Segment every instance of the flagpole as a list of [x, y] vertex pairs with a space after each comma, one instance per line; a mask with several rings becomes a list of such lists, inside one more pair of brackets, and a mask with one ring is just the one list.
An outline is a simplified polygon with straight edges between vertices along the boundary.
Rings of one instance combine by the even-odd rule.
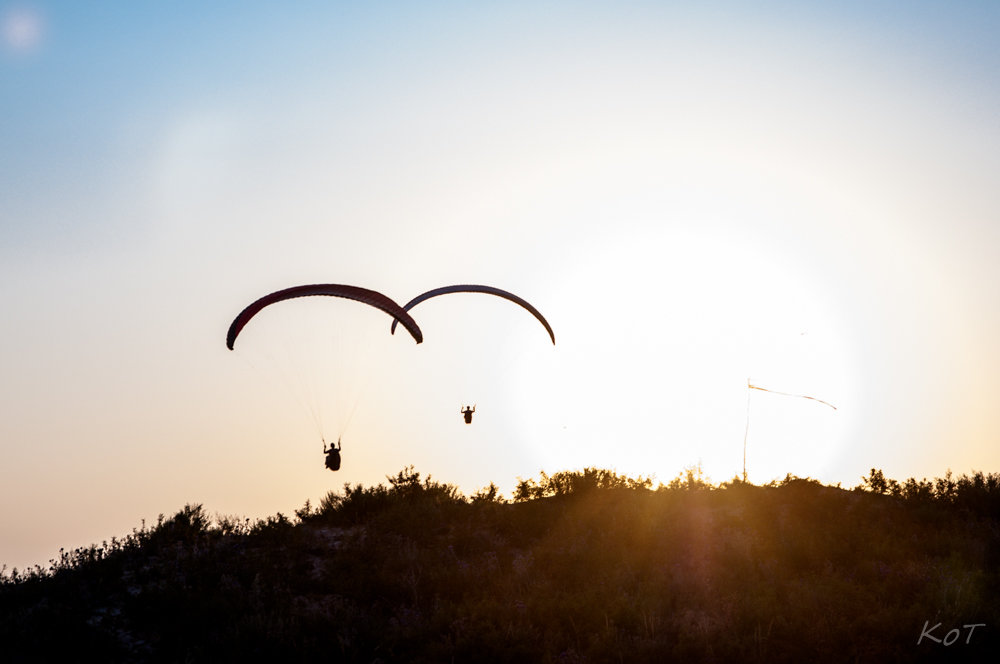
[[750, 397], [751, 393], [749, 388], [752, 387], [748, 376], [747, 383], [748, 387], [747, 394], [746, 421], [743, 450], [743, 482], [747, 483], [746, 459], [747, 439], [749, 426], [750, 404]]

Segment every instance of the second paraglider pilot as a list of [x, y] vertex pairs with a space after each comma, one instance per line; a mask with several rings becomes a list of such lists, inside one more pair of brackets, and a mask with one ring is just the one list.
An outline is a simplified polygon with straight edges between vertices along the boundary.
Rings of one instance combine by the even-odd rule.
[[470, 407], [466, 406], [460, 413], [464, 415], [465, 423], [471, 424], [472, 420], [472, 415], [475, 411], [475, 405]]

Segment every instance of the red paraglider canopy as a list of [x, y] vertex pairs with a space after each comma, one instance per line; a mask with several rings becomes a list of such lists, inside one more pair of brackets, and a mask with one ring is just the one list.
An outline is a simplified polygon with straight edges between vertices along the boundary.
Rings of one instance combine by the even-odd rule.
[[354, 286], [338, 284], [316, 284], [292, 287], [274, 292], [259, 299], [249, 305], [233, 320], [227, 335], [226, 346], [233, 351], [235, 341], [240, 332], [253, 317], [264, 308], [275, 303], [294, 298], [319, 295], [340, 297], [355, 300], [382, 310], [394, 318], [393, 329], [397, 323], [402, 323], [418, 344], [423, 341], [422, 332], [410, 315], [394, 301], [379, 292]]
[[[418, 295], [403, 306], [404, 311], [408, 311], [418, 304], [433, 297], [445, 294], [460, 292], [474, 292], [492, 294], [506, 299], [519, 305], [531, 313], [545, 328], [554, 344], [555, 339], [553, 330], [542, 314], [533, 306], [522, 298], [507, 291], [495, 287], [484, 285], [462, 284], [437, 288]], [[392, 324], [391, 331], [394, 335], [397, 322], [401, 319], [397, 318]]]

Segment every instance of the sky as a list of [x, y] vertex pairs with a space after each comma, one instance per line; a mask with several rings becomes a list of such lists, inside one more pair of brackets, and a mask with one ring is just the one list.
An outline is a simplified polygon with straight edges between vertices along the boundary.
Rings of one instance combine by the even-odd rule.
[[[262, 517], [292, 511], [348, 483], [372, 485], [408, 466], [471, 493], [493, 482], [508, 496], [518, 479], [594, 465], [665, 482], [696, 465], [715, 483], [743, 474], [756, 484], [792, 474], [852, 488], [873, 467], [898, 480], [1000, 470], [1000, 276], [997, 184], [1000, 175], [1000, 4], [993, 2], [515, 2], [85, 3], [0, 0], [0, 565], [23, 568], [152, 523], [192, 502], [212, 514]], [[347, 299], [309, 298], [265, 308], [228, 351], [224, 333], [239, 310], [265, 293], [308, 283], [342, 283], [378, 290], [401, 304], [423, 291], [454, 283], [484, 283], [514, 292], [538, 307], [554, 328], [556, 345], [528, 312], [489, 294], [456, 294], [427, 301], [411, 311], [426, 340], [390, 333], [388, 315]], [[335, 475], [323, 467], [322, 445], [340, 437], [343, 467]], [[467, 403], [478, 408], [469, 426], [458, 412]]]

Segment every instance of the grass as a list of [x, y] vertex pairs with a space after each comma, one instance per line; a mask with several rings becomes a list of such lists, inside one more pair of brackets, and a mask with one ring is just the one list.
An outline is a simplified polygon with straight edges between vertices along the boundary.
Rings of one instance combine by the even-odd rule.
[[736, 480], [712, 486], [693, 468], [665, 485], [591, 468], [522, 480], [508, 501], [492, 485], [469, 497], [408, 467], [378, 486], [346, 486], [288, 517], [280, 514], [257, 521], [209, 517], [195, 504], [125, 538], [61, 554], [47, 568], [5, 572], [0, 579], [0, 660], [29, 662], [98, 657], [109, 661], [584, 662], [989, 661], [1000, 648], [1000, 476], [977, 473], [955, 479], [891, 481], [875, 470], [851, 491], [792, 476], [760, 487]]

